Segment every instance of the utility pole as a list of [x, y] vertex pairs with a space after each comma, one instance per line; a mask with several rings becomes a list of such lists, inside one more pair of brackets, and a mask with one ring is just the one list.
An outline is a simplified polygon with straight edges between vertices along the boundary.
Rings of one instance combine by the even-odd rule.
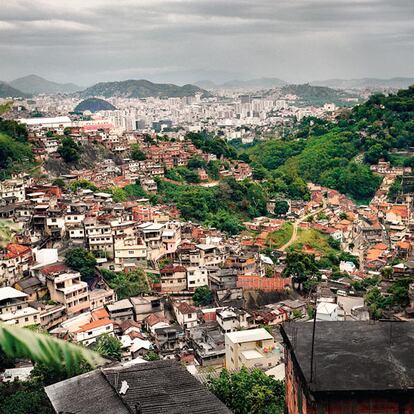
[[316, 292], [317, 287], [315, 287], [315, 296], [314, 305], [315, 307], [314, 312], [313, 325], [312, 336], [311, 349], [310, 370], [310, 383], [314, 382], [313, 381], [314, 363], [314, 354], [315, 336], [316, 326], [317, 306], [317, 290]]

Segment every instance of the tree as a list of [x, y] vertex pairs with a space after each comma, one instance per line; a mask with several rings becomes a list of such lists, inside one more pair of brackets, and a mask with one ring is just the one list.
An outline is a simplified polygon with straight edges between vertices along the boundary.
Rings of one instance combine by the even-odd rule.
[[31, 148], [28, 144], [14, 140], [11, 136], [3, 135], [0, 131], [0, 170], [7, 170], [7, 173], [13, 172], [13, 168], [18, 165], [22, 165], [26, 161], [33, 161], [33, 154]]
[[[10, 137], [14, 140], [21, 143], [27, 143], [28, 132], [26, 126], [17, 122], [13, 120], [7, 120], [0, 117], [0, 133], [4, 133]], [[2, 107], [0, 104], [0, 116], [2, 113]]]
[[144, 269], [139, 268], [133, 271], [123, 272], [114, 272], [106, 270], [102, 271], [104, 278], [112, 289], [117, 293], [118, 299], [123, 299], [142, 294], [150, 292], [150, 287], [148, 279]]
[[254, 168], [252, 173], [253, 179], [257, 180], [261, 180], [265, 179], [268, 176], [268, 172], [263, 166], [259, 165], [255, 167]]
[[30, 375], [32, 379], [41, 383], [46, 386], [62, 381], [70, 377], [82, 374], [88, 372], [92, 369], [92, 366], [85, 361], [84, 360], [80, 360], [79, 364], [73, 368], [70, 372], [66, 369], [64, 365], [58, 366], [47, 364], [43, 362], [37, 362], [34, 367]]
[[282, 273], [284, 277], [291, 276], [294, 282], [298, 284], [300, 289], [302, 289], [305, 282], [309, 281], [311, 277], [319, 275], [319, 270], [315, 260], [315, 257], [312, 255], [294, 251], [296, 252], [288, 252], [286, 259], [286, 266]]
[[61, 156], [66, 163], [72, 163], [77, 161], [80, 159], [80, 155], [81, 149], [80, 145], [75, 142], [71, 137], [64, 137], [61, 142], [61, 144], [58, 148], [57, 151]]
[[126, 193], [128, 197], [136, 198], [140, 198], [147, 197], [148, 195], [143, 189], [138, 180], [136, 183], [132, 184], [128, 184], [127, 186], [123, 187], [123, 189]]
[[283, 200], [279, 200], [275, 202], [274, 214], [278, 216], [285, 215], [289, 210], [289, 205], [287, 201]]
[[138, 161], [142, 161], [146, 159], [146, 155], [145, 154], [140, 148], [138, 144], [132, 144], [131, 147], [131, 158], [134, 160]]
[[340, 241], [330, 236], [328, 239], [328, 242], [329, 246], [336, 250], [339, 250], [340, 248]]
[[[51, 360], [49, 355], [45, 352], [45, 359], [40, 360], [29, 354], [24, 355], [25, 359], [31, 359], [35, 363], [28, 380], [23, 382], [19, 381], [15, 381], [11, 383], [0, 384], [0, 412], [3, 414], [27, 414], [31, 413], [36, 414], [51, 414], [55, 412], [52, 408], [51, 404], [45, 392], [44, 387], [90, 371], [96, 365], [92, 365], [86, 361], [84, 352], [90, 353], [101, 365], [104, 361], [99, 355], [73, 345], [69, 352], [75, 355], [75, 352], [81, 352], [79, 359], [70, 357], [66, 360], [56, 361]], [[55, 339], [42, 333], [42, 341], [47, 342]], [[26, 336], [35, 331], [27, 329]], [[93, 363], [93, 359], [89, 361]]]
[[384, 157], [384, 149], [382, 145], [380, 144], [375, 144], [368, 148], [368, 149], [365, 153], [364, 158], [365, 162], [369, 163], [370, 164], [374, 164], [378, 163], [379, 159], [383, 157]]
[[65, 183], [64, 180], [60, 178], [55, 178], [57, 179], [53, 180], [52, 185], [55, 185], [62, 189], [66, 188], [65, 187]]
[[238, 159], [244, 162], [249, 164], [250, 162], [251, 164], [251, 160], [248, 154], [246, 153], [241, 153], [240, 155], [239, 153]]
[[222, 209], [221, 209], [216, 213], [210, 213], [207, 218], [205, 222], [208, 226], [213, 227], [232, 235], [238, 234], [243, 228], [242, 224], [241, 224], [239, 219], [234, 215], [227, 211]]
[[387, 267], [383, 267], [380, 272], [382, 277], [386, 279], [390, 279], [392, 277], [393, 273], [393, 268], [389, 266], [385, 266]]
[[87, 189], [93, 191], [97, 191], [98, 189], [95, 184], [85, 179], [74, 180], [70, 185], [70, 189], [73, 191], [77, 191], [79, 189]]
[[155, 361], [160, 360], [160, 356], [155, 351], [151, 350], [149, 350], [143, 357], [144, 360], [149, 361]]
[[198, 306], [206, 306], [212, 303], [213, 299], [213, 296], [211, 291], [208, 286], [197, 287], [196, 289], [193, 296], [193, 300], [197, 307]]
[[121, 351], [122, 346], [121, 342], [115, 337], [108, 334], [105, 334], [100, 336], [96, 342], [95, 346], [93, 347], [96, 352], [104, 358], [112, 360], [116, 360], [120, 361], [122, 354], [122, 349]]
[[203, 159], [195, 156], [192, 156], [188, 161], [187, 167], [190, 169], [193, 169], [206, 168], [207, 164]]
[[342, 211], [339, 215], [339, 218], [342, 220], [348, 220], [348, 216], [347, 213], [343, 212]]
[[126, 201], [128, 197], [128, 193], [122, 188], [113, 186], [113, 187], [110, 188], [110, 193], [112, 194], [112, 198], [115, 203], [118, 203]]
[[87, 280], [92, 278], [95, 274], [95, 268], [97, 263], [96, 259], [92, 253], [85, 249], [81, 247], [77, 248], [74, 248], [66, 252], [65, 257], [65, 264], [72, 269], [79, 272], [83, 279]]
[[208, 384], [209, 389], [235, 414], [283, 414], [285, 405], [285, 389], [283, 381], [279, 381], [267, 376], [264, 372], [259, 369], [248, 370], [244, 366], [239, 372], [230, 373], [227, 369], [223, 369], [218, 378], [210, 378]]
[[55, 413], [50, 401], [44, 389], [44, 385], [37, 381], [29, 381], [21, 382], [19, 381], [0, 383], [0, 412], [3, 414], [51, 414]]

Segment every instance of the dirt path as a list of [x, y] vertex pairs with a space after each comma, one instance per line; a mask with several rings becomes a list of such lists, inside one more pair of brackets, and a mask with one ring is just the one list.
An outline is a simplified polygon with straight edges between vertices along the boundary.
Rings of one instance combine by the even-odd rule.
[[306, 215], [296, 220], [293, 224], [293, 230], [292, 235], [289, 241], [278, 249], [278, 250], [283, 252], [284, 251], [296, 241], [298, 232], [298, 228], [299, 224], [307, 220], [308, 218], [318, 214], [327, 208], [325, 204], [321, 208], [314, 212]]

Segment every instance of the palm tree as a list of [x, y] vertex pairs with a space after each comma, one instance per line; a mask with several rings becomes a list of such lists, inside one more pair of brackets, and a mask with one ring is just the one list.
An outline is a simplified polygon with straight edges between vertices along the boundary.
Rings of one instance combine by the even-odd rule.
[[40, 362], [50, 366], [51, 365], [58, 367], [65, 367], [68, 373], [74, 372], [82, 363], [86, 363], [93, 367], [104, 364], [105, 360], [98, 354], [80, 346], [75, 345], [66, 341], [60, 340], [48, 335], [36, 332], [29, 329], [19, 328], [0, 323], [0, 347], [6, 355], [12, 358], [26, 358], [36, 362]]

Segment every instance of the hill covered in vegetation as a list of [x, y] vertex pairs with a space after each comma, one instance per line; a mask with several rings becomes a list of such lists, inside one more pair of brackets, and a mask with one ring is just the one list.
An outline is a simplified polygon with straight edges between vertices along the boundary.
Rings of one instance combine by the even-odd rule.
[[10, 84], [11, 86], [27, 94], [47, 94], [68, 93], [72, 93], [81, 90], [82, 88], [72, 83], [67, 83], [63, 84], [54, 82], [33, 74], [13, 80]]
[[109, 82], [101, 82], [84, 90], [80, 96], [87, 97], [93, 96], [114, 97], [139, 98], [154, 97], [180, 97], [193, 96], [198, 93], [205, 95], [209, 94], [208, 92], [194, 85], [188, 84], [181, 86], [170, 84], [161, 84], [155, 83], [145, 80], [125, 80], [127, 81]]
[[75, 112], [86, 112], [84, 111], [96, 112], [106, 110], [115, 110], [116, 108], [110, 103], [102, 99], [96, 98], [88, 98], [79, 103], [74, 109]]
[[0, 98], [10, 98], [25, 97], [29, 96], [27, 94], [13, 87], [7, 83], [3, 82], [0, 81]]
[[[11, 173], [22, 171], [27, 169], [33, 167], [34, 158], [31, 147], [27, 141], [27, 132], [25, 127], [15, 121], [5, 120], [0, 117], [0, 180], [10, 177]], [[0, 106], [0, 114], [1, 116], [2, 106]]]
[[308, 84], [300, 84], [298, 85], [292, 84], [281, 87], [281, 91], [283, 95], [289, 94], [298, 96], [298, 104], [319, 106], [323, 106], [325, 103], [330, 102], [337, 104], [335, 105], [344, 106], [349, 105], [346, 99], [352, 98], [356, 98], [356, 96], [342, 90], [333, 89], [329, 87], [321, 86], [315, 86]]
[[381, 94], [373, 95], [366, 103], [357, 106], [342, 115], [334, 122], [311, 118], [304, 119], [294, 133], [284, 140], [273, 140], [259, 144], [244, 151], [257, 171], [278, 183], [283, 194], [295, 180], [311, 181], [340, 191], [359, 201], [365, 201], [373, 196], [382, 179], [370, 171], [369, 164], [376, 163], [380, 158], [391, 159], [393, 149], [403, 149], [414, 145], [414, 86], [395, 94], [386, 96]]

